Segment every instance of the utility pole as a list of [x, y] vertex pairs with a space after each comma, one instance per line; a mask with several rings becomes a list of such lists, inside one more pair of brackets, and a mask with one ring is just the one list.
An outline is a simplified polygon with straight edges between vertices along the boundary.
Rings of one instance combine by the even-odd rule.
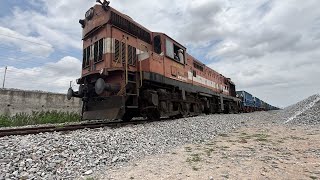
[[72, 82], [74, 81], [70, 81], [70, 89], [72, 86]]
[[7, 66], [6, 65], [5, 69], [3, 81], [3, 85], [2, 87], [4, 90], [5, 84], [5, 82], [7, 70]]

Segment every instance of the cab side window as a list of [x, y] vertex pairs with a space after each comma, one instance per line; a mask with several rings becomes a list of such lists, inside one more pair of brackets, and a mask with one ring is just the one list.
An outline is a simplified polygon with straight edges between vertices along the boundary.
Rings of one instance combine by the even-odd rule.
[[184, 50], [179, 47], [179, 46], [174, 43], [169, 39], [167, 37], [166, 42], [166, 55], [172, 59], [183, 64], [185, 63]]
[[161, 40], [160, 35], [156, 35], [158, 36], [155, 36], [153, 40], [154, 46], [154, 52], [158, 54], [161, 54]]
[[173, 42], [168, 39], [166, 39], [166, 55], [171, 58], [174, 59], [174, 53]]

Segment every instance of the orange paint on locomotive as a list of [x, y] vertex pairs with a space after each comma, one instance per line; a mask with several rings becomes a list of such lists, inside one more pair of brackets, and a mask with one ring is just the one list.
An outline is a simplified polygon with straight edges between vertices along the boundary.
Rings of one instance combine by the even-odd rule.
[[[227, 78], [198, 61], [193, 57], [186, 53], [186, 48], [181, 45], [173, 39], [162, 33], [153, 33], [140, 25], [127, 16], [111, 8], [108, 12], [102, 10], [101, 5], [94, 5], [94, 12], [99, 12], [99, 14], [94, 16], [85, 27], [83, 31], [84, 35], [91, 31], [95, 28], [101, 26], [105, 26], [105, 28], [101, 28], [93, 34], [93, 35], [83, 39], [83, 45], [84, 49], [94, 44], [103, 38], [111, 38], [122, 42], [126, 41], [127, 44], [141, 51], [148, 51], [150, 56], [148, 59], [142, 61], [141, 66], [143, 72], [151, 72], [163, 75], [166, 77], [180, 81], [191, 83], [195, 85], [206, 87], [211, 89], [216, 92], [230, 95], [229, 91], [230, 87], [227, 83]], [[161, 54], [155, 53], [151, 45], [127, 33], [116, 27], [107, 24], [111, 17], [110, 12], [115, 12], [123, 18], [133, 23], [146, 30], [154, 36], [161, 35]], [[96, 66], [95, 70], [91, 71], [87, 68], [84, 68], [82, 72], [82, 76], [98, 72], [102, 69], [106, 69], [113, 70], [111, 69], [123, 68], [123, 64], [115, 59], [114, 52], [110, 53], [103, 54], [103, 60], [97, 63], [91, 64], [89, 66]], [[185, 62], [183, 63], [178, 62], [173, 58], [168, 57], [165, 44], [166, 38], [173, 42], [173, 44], [184, 50]], [[140, 71], [139, 61], [136, 61], [136, 64], [128, 66], [130, 71]], [[194, 62], [203, 68], [203, 71], [194, 67]], [[112, 82], [111, 78], [106, 80], [108, 82]], [[192, 77], [189, 76], [192, 72]], [[119, 79], [115, 82], [120, 82]]]
[[[115, 84], [119, 84], [123, 89], [127, 83], [126, 71], [136, 73], [142, 76], [141, 72], [147, 72], [156, 74], [174, 80], [190, 84], [207, 88], [217, 93], [235, 97], [235, 92], [234, 85], [231, 80], [223, 76], [205, 65], [187, 53], [187, 49], [182, 45], [164, 33], [152, 32], [134, 21], [129, 17], [108, 6], [107, 9], [103, 9], [101, 5], [94, 5], [86, 14], [86, 19], [82, 20], [83, 30], [83, 63], [82, 76], [79, 80], [78, 84], [84, 84], [84, 81], [92, 81], [93, 84], [98, 79], [88, 77], [103, 77], [104, 83]], [[106, 92], [99, 94], [99, 96], [118, 96], [125, 95], [119, 91], [118, 93]], [[116, 25], [118, 22], [122, 27]], [[130, 30], [132, 33], [125, 32]], [[124, 24], [131, 27], [126, 27]], [[122, 28], [127, 28], [126, 31]]]

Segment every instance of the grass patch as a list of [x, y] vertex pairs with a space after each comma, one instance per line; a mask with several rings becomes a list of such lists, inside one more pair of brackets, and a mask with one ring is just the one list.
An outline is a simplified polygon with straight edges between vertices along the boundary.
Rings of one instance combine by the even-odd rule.
[[255, 138], [256, 141], [268, 141], [267, 138], [268, 137], [270, 136], [266, 134], [257, 134], [249, 135], [245, 133], [241, 133], [241, 135], [239, 143], [247, 143], [247, 140], [253, 138]]
[[229, 175], [220, 175], [224, 178], [229, 179]]
[[206, 152], [207, 156], [209, 156], [213, 153], [211, 152], [214, 152], [214, 149], [210, 148], [206, 149], [205, 150], [205, 154]]
[[197, 170], [201, 169], [194, 166], [192, 166], [192, 169], [195, 171], [199, 171]]
[[247, 149], [253, 152], [255, 151], [255, 148], [249, 147], [244, 147], [242, 148]]
[[81, 120], [81, 116], [79, 114], [75, 113], [63, 112], [53, 111], [49, 111], [45, 112], [43, 111], [41, 112], [32, 112], [31, 114], [21, 113], [17, 114], [14, 116], [7, 116], [1, 115], [0, 118], [0, 127], [7, 127], [24, 126], [29, 125], [46, 124], [50, 123], [51, 124], [61, 123], [72, 122], [78, 122]]
[[250, 139], [253, 137], [250, 135], [248, 135], [244, 133], [245, 134], [241, 134], [240, 139], [246, 139], [244, 140]]
[[237, 141], [234, 140], [228, 140], [225, 142], [231, 142], [232, 143]]
[[206, 142], [206, 145], [211, 146], [217, 145], [216, 144], [212, 142], [208, 142], [207, 144]]
[[192, 148], [190, 147], [185, 147], [185, 151], [188, 152], [192, 152]]
[[305, 138], [294, 136], [290, 136], [291, 139], [296, 140], [307, 140], [309, 138]]
[[262, 134], [258, 133], [260, 134], [255, 134], [251, 135], [252, 137], [259, 138], [266, 138], [270, 136], [266, 134]]
[[269, 141], [266, 139], [270, 136], [266, 134], [255, 134], [251, 136], [257, 139], [254, 140], [259, 141], [264, 141], [262, 142]]
[[310, 176], [309, 177], [314, 180], [317, 179], [319, 179], [315, 176], [312, 175]]
[[190, 156], [192, 157], [187, 158], [187, 162], [191, 162], [189, 163], [193, 162], [197, 162], [201, 161], [200, 155], [198, 154], [191, 154]]
[[237, 142], [242, 143], [247, 143], [247, 140], [244, 138], [239, 138], [241, 139]]
[[231, 147], [225, 146], [220, 146], [216, 148], [220, 148], [222, 150], [226, 150]]
[[219, 134], [219, 136], [224, 137], [230, 137], [226, 134], [222, 133], [223, 134]]
[[284, 141], [283, 140], [279, 140], [276, 142], [280, 143], [284, 143]]
[[269, 141], [265, 138], [256, 138], [258, 139], [254, 139], [257, 141]]

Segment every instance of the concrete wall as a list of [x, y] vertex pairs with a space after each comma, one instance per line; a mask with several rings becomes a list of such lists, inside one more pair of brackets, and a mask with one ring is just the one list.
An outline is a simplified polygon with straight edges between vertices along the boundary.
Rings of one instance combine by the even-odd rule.
[[69, 101], [66, 96], [67, 95], [60, 94], [32, 91], [15, 90], [7, 89], [0, 89], [0, 115], [8, 115], [12, 116], [18, 113], [30, 113], [33, 111], [50, 111], [55, 110], [65, 112], [74, 112], [81, 113], [81, 100], [78, 98], [73, 98]]

